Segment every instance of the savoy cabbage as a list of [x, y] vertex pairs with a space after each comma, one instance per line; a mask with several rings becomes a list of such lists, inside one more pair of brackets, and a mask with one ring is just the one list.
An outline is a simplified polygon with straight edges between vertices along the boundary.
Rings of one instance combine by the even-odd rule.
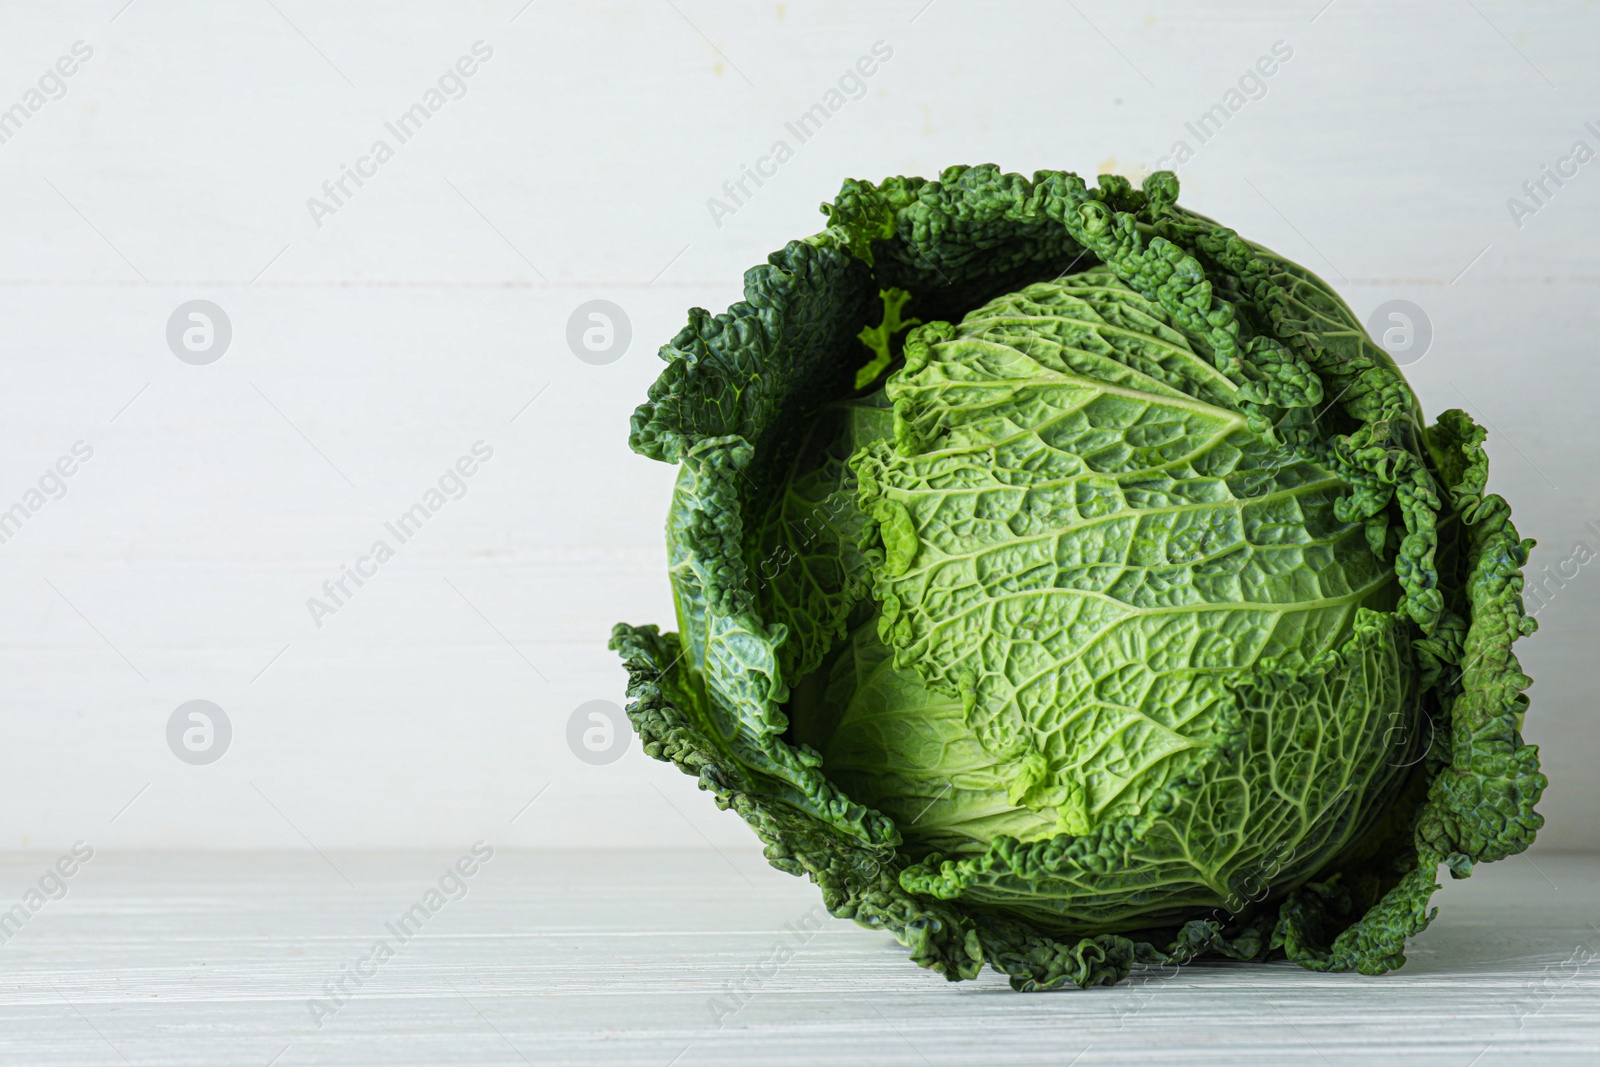
[[669, 365], [632, 421], [634, 450], [681, 467], [667, 526], [678, 633], [618, 625], [613, 640], [632, 674], [630, 716], [650, 755], [676, 764], [754, 827], [775, 867], [814, 879], [832, 913], [893, 932], [920, 964], [961, 980], [992, 964], [1020, 990], [1116, 982], [1136, 964], [1285, 956], [1311, 969], [1380, 973], [1403, 963], [1405, 940], [1427, 926], [1438, 866], [1456, 875], [1527, 848], [1540, 824], [1537, 750], [1520, 739], [1526, 685], [1511, 644], [1534, 629], [1520, 598], [1527, 551], [1500, 496], [1486, 494], [1485, 434], [1458, 410], [1429, 425], [1403, 376], [1326, 284], [1305, 269], [1176, 204], [1177, 180], [1160, 171], [1135, 190], [1125, 179], [1040, 171], [1031, 181], [987, 166], [843, 187], [822, 233], [791, 244], [745, 276], [745, 299], [716, 317], [700, 309], [661, 354]]

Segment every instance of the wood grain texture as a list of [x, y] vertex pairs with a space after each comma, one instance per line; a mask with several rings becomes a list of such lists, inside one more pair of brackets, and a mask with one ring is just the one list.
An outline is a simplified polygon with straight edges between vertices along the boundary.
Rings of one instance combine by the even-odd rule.
[[[500, 849], [402, 945], [387, 926], [421, 900], [468, 847], [451, 852], [390, 854], [97, 854], [0, 949], [0, 1062], [45, 1065], [522, 1065], [886, 1065], [1245, 1064], [1588, 1064], [1600, 1057], [1600, 860], [1558, 854], [1497, 864], [1440, 892], [1437, 922], [1412, 944], [1408, 966], [1383, 978], [1311, 974], [1291, 965], [1196, 964], [1173, 976], [1146, 971], [1118, 988], [1015, 995], [996, 974], [954, 985], [912, 966], [890, 938], [822, 915], [813, 887], [766, 868], [751, 850], [527, 853]], [[0, 858], [0, 904], [18, 900], [55, 856], [13, 853]], [[319, 1027], [308, 1001], [331, 1005], [324, 986], [356, 966], [373, 971]], [[380, 938], [396, 945], [393, 959], [359, 965]], [[744, 982], [743, 1003], [729, 989]]]

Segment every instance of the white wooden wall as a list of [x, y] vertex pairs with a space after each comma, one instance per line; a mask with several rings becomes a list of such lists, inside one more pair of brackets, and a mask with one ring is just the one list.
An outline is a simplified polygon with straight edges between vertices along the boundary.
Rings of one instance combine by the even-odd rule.
[[[622, 700], [623, 674], [604, 644], [614, 620], [672, 622], [660, 534], [673, 471], [627, 451], [627, 421], [689, 305], [720, 309], [739, 295], [741, 272], [790, 239], [815, 231], [842, 178], [930, 173], [955, 162], [1142, 175], [1184, 142], [1184, 202], [1324, 273], [1363, 315], [1390, 298], [1422, 306], [1436, 338], [1411, 375], [1430, 411], [1463, 405], [1489, 426], [1495, 482], [1552, 569], [1581, 542], [1600, 553], [1600, 366], [1594, 360], [1600, 163], [1587, 163], [1521, 219], [1506, 204], [1581, 140], [1600, 151], [1599, 15], [1592, 4], [1425, 3], [981, 3], [976, 0], [784, 4], [676, 0], [363, 4], [278, 0], [106, 0], [91, 4], [5, 4], [0, 43], [0, 111], [20, 103], [28, 117], [0, 146], [0, 504], [8, 509], [81, 440], [93, 454], [0, 548], [0, 847], [315, 848], [604, 845], [747, 846], [748, 832], [639, 749], [594, 767], [568, 749], [568, 717], [586, 700]], [[1523, 657], [1536, 682], [1528, 725], [1553, 780], [1543, 847], [1600, 846], [1595, 684], [1600, 568], [1570, 565]], [[479, 440], [494, 451], [450, 501], [319, 629], [306, 605]], [[168, 316], [189, 300], [214, 301], [232, 323], [229, 349], [208, 366], [181, 362], [167, 345]], [[619, 362], [591, 366], [567, 348], [568, 316], [595, 298], [625, 309], [633, 341]], [[220, 761], [191, 766], [168, 749], [168, 718], [197, 698], [224, 708], [233, 735]], [[804, 145], [784, 128], [878, 47], [872, 75]], [[405, 144], [386, 130], [479, 43], [472, 75]], [[714, 217], [707, 203], [784, 138], [796, 151], [737, 210]], [[1276, 47], [1283, 58], [1204, 144], [1186, 129]], [[359, 163], [371, 177], [318, 218], [306, 202]], [[71, 78], [45, 76], [82, 41]], [[394, 158], [361, 163], [381, 137]]]

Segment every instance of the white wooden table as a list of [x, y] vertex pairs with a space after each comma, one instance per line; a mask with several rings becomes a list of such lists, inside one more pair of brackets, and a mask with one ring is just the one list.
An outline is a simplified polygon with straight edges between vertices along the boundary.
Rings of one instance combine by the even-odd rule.
[[[26, 1064], [406, 1064], [851, 1065], [1175, 1063], [1189, 1064], [1600, 1063], [1600, 858], [1546, 854], [1496, 864], [1438, 894], [1441, 913], [1400, 972], [1381, 978], [1312, 974], [1291, 966], [1197, 965], [1172, 978], [1149, 974], [1113, 989], [1015, 995], [996, 974], [956, 985], [912, 966], [889, 937], [820, 916], [812, 887], [766, 868], [753, 852], [495, 853], [402, 944], [386, 926], [420, 902], [465, 849], [453, 854], [97, 854], [0, 947], [0, 1062]], [[21, 900], [55, 857], [35, 853], [0, 856], [0, 911]], [[340, 1007], [323, 990], [351, 968], [368, 973]], [[743, 977], [751, 994], [741, 1003], [727, 991]], [[396, 955], [379, 961], [371, 951], [385, 937]]]

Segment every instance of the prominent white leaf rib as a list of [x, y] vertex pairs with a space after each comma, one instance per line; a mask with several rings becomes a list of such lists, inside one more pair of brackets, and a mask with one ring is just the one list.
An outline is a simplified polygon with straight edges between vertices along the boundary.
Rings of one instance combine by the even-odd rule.
[[[1015, 388], [1054, 385], [1074, 388], [1139, 402], [1179, 408], [1215, 420], [1228, 422], [1242, 428], [1246, 425], [1245, 415], [1190, 397], [1155, 394], [1043, 366], [1026, 353], [1001, 343], [979, 338], [962, 338], [942, 345], [957, 344], [968, 347], [980, 347], [1013, 362], [1033, 366], [1037, 372], [1022, 378], [973, 380], [950, 378], [938, 382], [937, 388], [944, 389], [954, 386], [975, 388], [1002, 387], [1009, 386]], [[890, 381], [887, 391], [891, 399], [898, 400], [924, 387], [914, 378]], [[925, 373], [938, 365], [930, 362], [918, 373]]]
[[[1082, 320], [1067, 320], [1080, 325], [1085, 331], [1137, 340], [1143, 345], [1157, 347], [1179, 357], [1183, 365], [1200, 371], [1206, 379], [1205, 383], [1227, 393], [1237, 393], [1239, 386], [1206, 361], [1195, 357], [1193, 352], [1163, 338], [1137, 332], [1105, 322], [1089, 323]], [[1062, 321], [1051, 317], [1015, 314], [963, 320], [958, 336], [988, 340], [982, 328], [991, 324], [1014, 323], [1024, 325]], [[1052, 335], [1043, 335], [1040, 339], [1095, 358], [1116, 362], [1110, 354], [1068, 345]], [[1129, 373], [1141, 377], [1164, 390], [1177, 390], [1140, 370], [1123, 364]], [[1148, 359], [1150, 363], [1167, 368], [1157, 360]]]

